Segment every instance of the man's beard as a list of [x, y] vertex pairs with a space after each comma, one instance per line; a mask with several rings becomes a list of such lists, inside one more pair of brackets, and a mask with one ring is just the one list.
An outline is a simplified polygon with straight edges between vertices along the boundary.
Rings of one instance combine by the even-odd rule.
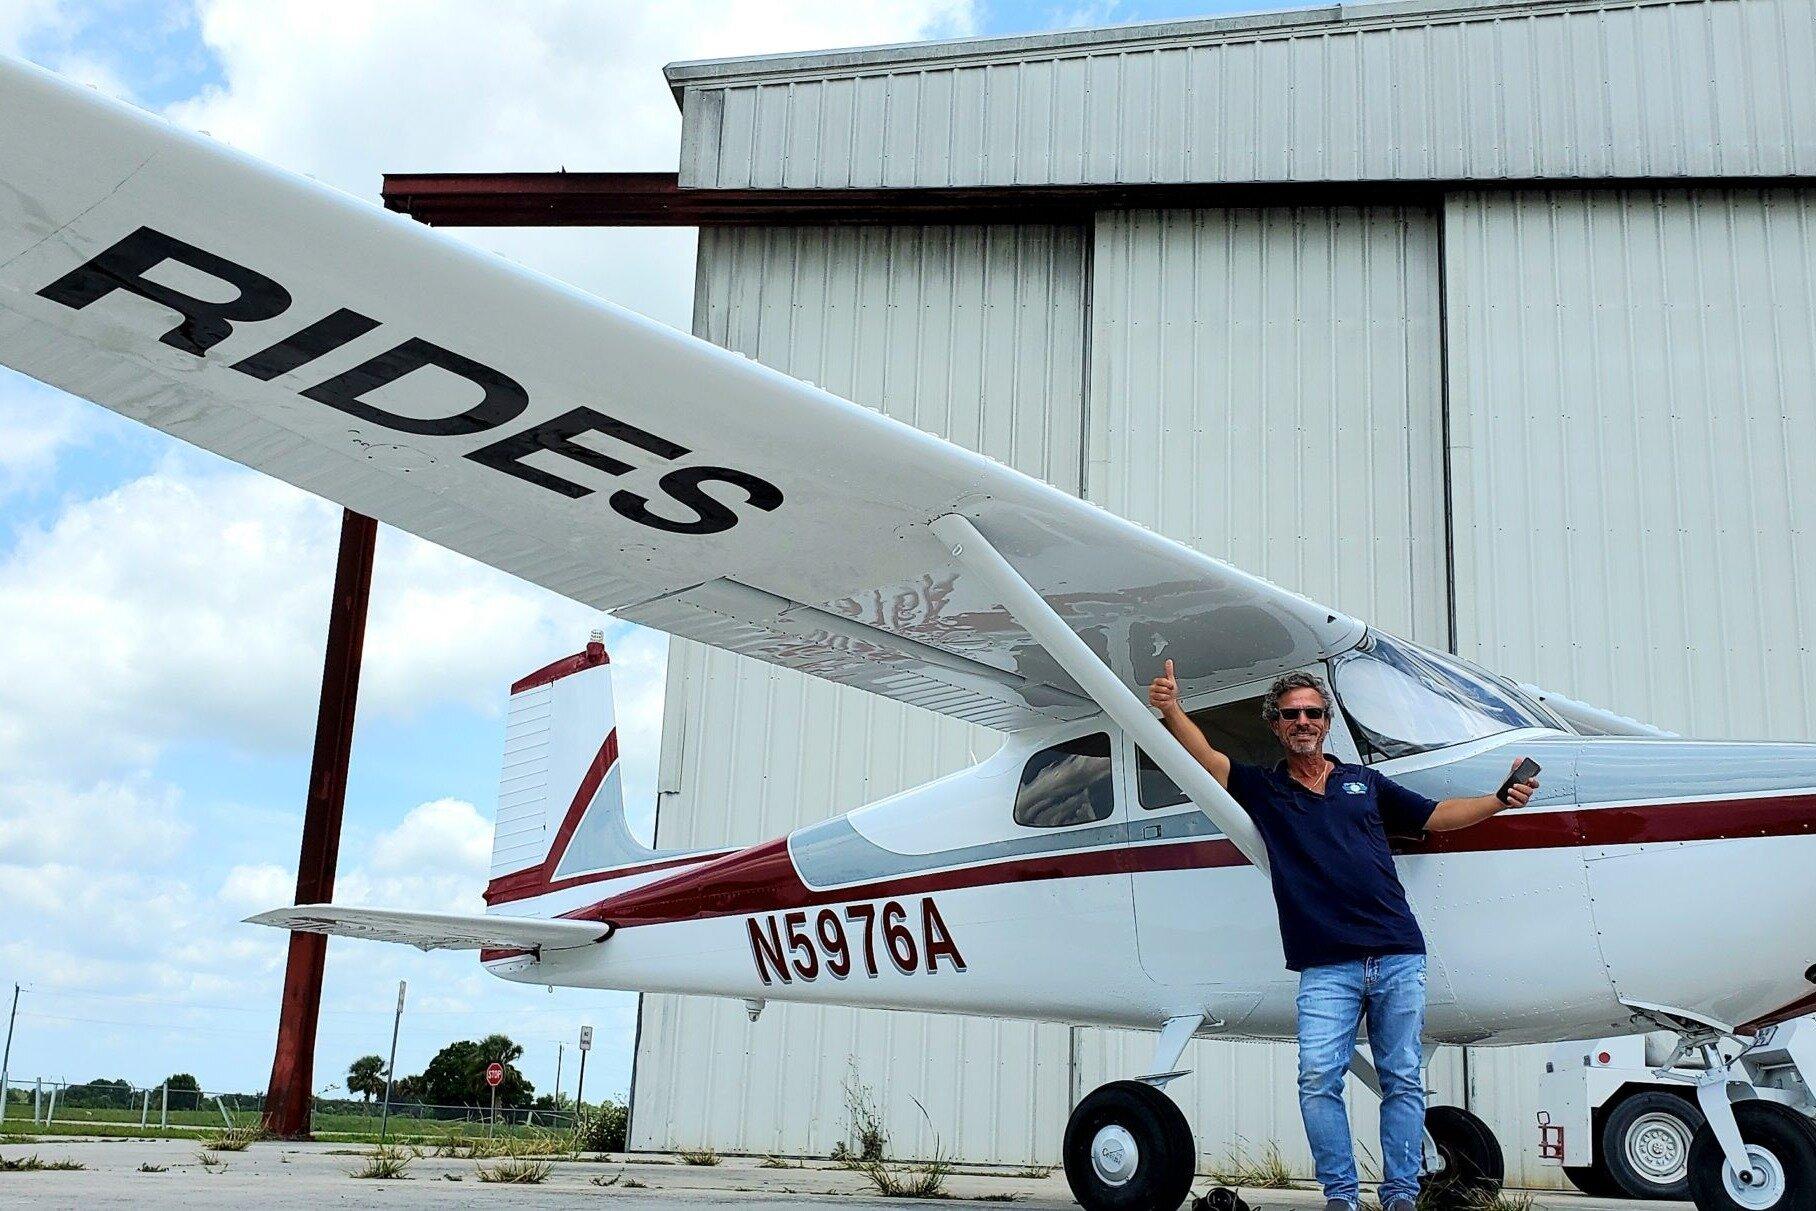
[[1290, 754], [1297, 755], [1313, 755], [1319, 751], [1319, 737], [1314, 733], [1291, 733], [1287, 738], [1287, 747]]

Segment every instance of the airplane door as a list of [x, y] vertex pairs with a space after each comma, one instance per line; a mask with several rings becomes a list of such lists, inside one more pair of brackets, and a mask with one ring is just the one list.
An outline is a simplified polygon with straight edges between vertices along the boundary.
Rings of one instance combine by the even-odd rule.
[[[1273, 897], [1267, 878], [1241, 858], [1216, 827], [1147, 756], [1125, 739], [1132, 758], [1124, 763], [1129, 814], [1129, 841], [1139, 958], [1146, 974], [1232, 1028], [1250, 1016], [1272, 986], [1291, 982], [1284, 969]], [[1277, 761], [1278, 745], [1259, 714], [1266, 682], [1185, 701], [1187, 710], [1216, 746], [1243, 761]], [[1333, 728], [1333, 744], [1342, 729]]]

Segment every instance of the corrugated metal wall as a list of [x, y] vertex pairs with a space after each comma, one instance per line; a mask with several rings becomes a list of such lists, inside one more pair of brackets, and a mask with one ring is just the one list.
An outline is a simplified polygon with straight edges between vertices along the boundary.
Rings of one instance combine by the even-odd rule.
[[1428, 210], [1305, 208], [1107, 212], [1096, 225], [1087, 496], [1106, 508], [1300, 592], [1415, 639], [1443, 646], [1449, 641], [1444, 519], [1438, 217]]
[[1707, 191], [1487, 194], [1458, 196], [1446, 207], [1457, 547], [1457, 607], [1461, 650], [1510, 673], [1677, 731], [1704, 737], [1810, 738], [1816, 731], [1816, 661], [1807, 630], [1816, 599], [1816, 482], [1809, 455], [1816, 446], [1816, 191]]
[[[1078, 228], [707, 229], [701, 233], [695, 328], [704, 336], [1076, 491], [1079, 479], [1084, 361], [1085, 236]], [[642, 1002], [631, 1145], [639, 1149], [710, 1145], [723, 1150], [826, 1154], [844, 1133], [842, 1086], [855, 1059], [861, 1081], [878, 1092], [900, 1147], [928, 1152], [934, 1143], [913, 1098], [924, 1103], [945, 1147], [969, 1158], [1027, 1162], [1052, 1155], [1067, 1111], [1067, 1029], [1029, 1023], [774, 1005], [753, 1025], [734, 1001], [648, 996]], [[677, 639], [671, 646], [658, 817], [659, 845], [700, 846], [755, 842], [959, 768], [994, 751], [996, 734]]]
[[895, 65], [889, 52], [853, 52], [835, 68], [808, 68], [791, 59], [754, 60], [731, 80], [682, 66], [670, 77], [685, 87], [682, 184], [726, 188], [927, 187], [1028, 184], [1712, 176], [1758, 176], [1816, 172], [1816, 14], [1808, 0], [1629, 1], [1378, 15], [1365, 6], [1200, 25], [1204, 32], [1156, 27], [1075, 35], [1051, 51], [996, 50], [987, 41]]

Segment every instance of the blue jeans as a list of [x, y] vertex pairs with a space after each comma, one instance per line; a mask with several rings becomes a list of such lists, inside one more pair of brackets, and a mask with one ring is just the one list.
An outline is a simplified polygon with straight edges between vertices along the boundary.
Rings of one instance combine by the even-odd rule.
[[1383, 1173], [1378, 1196], [1383, 1207], [1395, 1198], [1417, 1199], [1420, 1187], [1425, 1100], [1421, 1069], [1421, 1040], [1426, 990], [1426, 960], [1423, 954], [1381, 956], [1307, 968], [1301, 973], [1298, 995], [1299, 1094], [1303, 1119], [1324, 1197], [1358, 1204], [1359, 1182], [1344, 1097], [1344, 1079], [1356, 1045], [1359, 1024], [1366, 1020], [1370, 1047], [1381, 1084], [1380, 1132]]

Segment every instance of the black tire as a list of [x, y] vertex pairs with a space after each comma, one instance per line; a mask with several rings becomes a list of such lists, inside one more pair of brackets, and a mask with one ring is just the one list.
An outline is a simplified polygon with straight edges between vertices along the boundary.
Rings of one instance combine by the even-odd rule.
[[1769, 1186], [1747, 1201], [1737, 1197], [1738, 1181], [1731, 1186], [1725, 1157], [1712, 1129], [1705, 1122], [1692, 1141], [1689, 1159], [1689, 1191], [1699, 1211], [1816, 1211], [1816, 1127], [1802, 1115], [1774, 1103], [1752, 1100], [1735, 1103], [1733, 1107], [1743, 1144], [1770, 1165], [1776, 1177]]
[[1564, 1166], [1563, 1172], [1571, 1184], [1581, 1193], [1597, 1198], [1618, 1198], [1626, 1196], [1599, 1162], [1589, 1166]]
[[1439, 1170], [1425, 1177], [1423, 1187], [1426, 1203], [1439, 1209], [1466, 1207], [1499, 1190], [1505, 1173], [1503, 1152], [1496, 1138], [1483, 1120], [1459, 1106], [1429, 1106], [1426, 1115], [1426, 1131], [1430, 1134], [1443, 1163]]
[[[1193, 1133], [1182, 1111], [1163, 1091], [1140, 1081], [1119, 1081], [1100, 1087], [1085, 1097], [1071, 1114], [1064, 1137], [1063, 1154], [1064, 1167], [1071, 1191], [1085, 1211], [1175, 1211], [1188, 1196], [1197, 1161]], [[1107, 1166], [1128, 1155], [1126, 1143], [1133, 1143], [1134, 1153], [1125, 1173], [1116, 1173]]]
[[1691, 1143], [1705, 1121], [1700, 1109], [1689, 1099], [1657, 1090], [1642, 1090], [1621, 1099], [1605, 1112], [1598, 1142], [1598, 1168], [1604, 1169], [1620, 1195], [1637, 1199], [1684, 1199], [1689, 1197], [1688, 1156]]

